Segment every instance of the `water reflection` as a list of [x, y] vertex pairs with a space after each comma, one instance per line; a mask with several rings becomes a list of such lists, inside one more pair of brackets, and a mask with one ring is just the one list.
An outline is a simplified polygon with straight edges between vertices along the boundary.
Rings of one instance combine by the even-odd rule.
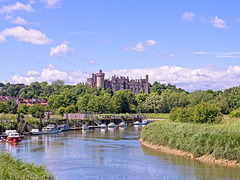
[[28, 136], [20, 143], [15, 145], [6, 143], [0, 144], [0, 150], [10, 152], [15, 156], [27, 161], [39, 164], [45, 164], [55, 177], [55, 179], [111, 179], [236, 179], [240, 178], [240, 174], [238, 172], [239, 168], [234, 168], [214, 165], [204, 164], [197, 161], [191, 160], [183, 157], [175, 156], [153, 150], [143, 146], [138, 141], [139, 135], [143, 126], [129, 126], [129, 127], [98, 129], [93, 130], [77, 131], [63, 132], [56, 134], [51, 134], [39, 136]]

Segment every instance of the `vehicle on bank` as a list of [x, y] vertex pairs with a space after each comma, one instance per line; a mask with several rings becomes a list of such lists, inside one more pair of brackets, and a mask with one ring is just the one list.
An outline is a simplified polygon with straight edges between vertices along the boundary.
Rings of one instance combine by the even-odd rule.
[[150, 123], [148, 120], [142, 120], [142, 125], [146, 125]]

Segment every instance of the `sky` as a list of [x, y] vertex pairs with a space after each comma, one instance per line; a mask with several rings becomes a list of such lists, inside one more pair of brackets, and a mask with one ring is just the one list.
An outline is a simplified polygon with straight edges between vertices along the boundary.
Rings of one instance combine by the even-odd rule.
[[107, 79], [114, 75], [121, 76], [127, 76], [131, 79], [145, 78], [148, 73], [150, 83], [157, 81], [165, 84], [170, 83], [191, 92], [197, 90], [221, 90], [240, 85], [240, 10], [240, 1], [214, 0], [170, 0], [166, 1], [161, 0], [45, 0], [0, 0], [0, 61], [1, 65], [0, 76], [0, 82], [20, 83], [29, 84], [36, 81], [42, 82], [46, 81], [50, 83], [58, 79], [64, 80], [66, 84], [74, 85], [81, 82], [86, 82], [88, 77], [102, 69]]

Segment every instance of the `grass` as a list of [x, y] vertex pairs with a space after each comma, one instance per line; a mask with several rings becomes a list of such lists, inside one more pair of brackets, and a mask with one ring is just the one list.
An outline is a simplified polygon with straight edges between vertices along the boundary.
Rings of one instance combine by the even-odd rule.
[[199, 157], [203, 155], [212, 155], [216, 158], [219, 159], [237, 160], [237, 162], [240, 162], [240, 121], [237, 119], [232, 119], [227, 118], [220, 124], [199, 124], [183, 123], [171, 122], [167, 120], [155, 122], [146, 126], [142, 129], [141, 136], [143, 140], [151, 143], [157, 145], [161, 145], [191, 153], [196, 157]]
[[25, 180], [29, 179], [33, 180], [35, 179], [42, 180], [53, 179], [53, 177], [50, 172], [46, 169], [46, 167], [42, 165], [40, 166], [35, 165], [32, 163], [28, 163], [24, 162], [19, 159], [16, 159], [9, 154], [5, 153], [0, 153], [0, 179], [14, 179]]
[[168, 119], [169, 117], [169, 113], [143, 113], [145, 114], [141, 114], [143, 115], [150, 119]]

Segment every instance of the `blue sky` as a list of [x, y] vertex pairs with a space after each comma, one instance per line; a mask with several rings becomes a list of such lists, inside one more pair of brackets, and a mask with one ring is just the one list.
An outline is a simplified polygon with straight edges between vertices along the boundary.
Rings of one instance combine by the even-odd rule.
[[239, 64], [240, 56], [240, 10], [240, 1], [202, 0], [203, 1], [177, 0], [162, 1], [158, 0], [123, 0], [119, 1], [101, 0], [23, 0], [16, 1], [11, 0], [0, 0], [0, 57], [1, 63], [0, 82], [22, 83], [29, 84], [35, 81], [46, 81], [50, 83], [57, 79], [62, 79], [67, 84], [76, 84], [80, 82], [86, 82], [86, 78], [91, 76], [91, 72], [97, 72], [100, 68], [106, 73], [106, 77], [110, 77], [114, 74], [128, 76], [133, 79], [144, 77], [149, 74], [150, 82], [158, 81], [162, 83], [170, 83], [190, 91], [201, 89], [223, 90], [240, 84], [240, 68]]

